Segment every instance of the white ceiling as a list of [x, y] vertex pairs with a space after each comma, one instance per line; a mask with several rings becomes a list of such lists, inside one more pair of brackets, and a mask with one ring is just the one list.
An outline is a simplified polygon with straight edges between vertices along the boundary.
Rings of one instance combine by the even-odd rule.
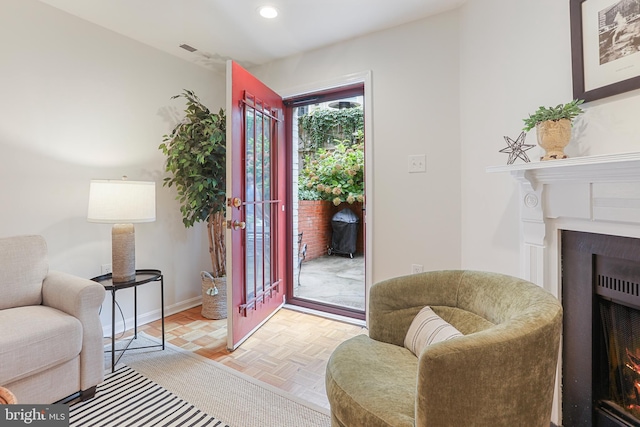
[[[227, 59], [233, 59], [246, 67], [269, 62], [273, 60], [324, 46], [427, 17], [459, 6], [466, 0], [39, 0], [45, 3], [96, 24], [151, 46], [214, 70], [223, 71]], [[279, 10], [279, 16], [271, 21], [258, 16], [257, 8], [266, 4], [274, 6]], [[199, 50], [192, 54], [181, 48], [180, 44], [187, 44]]]

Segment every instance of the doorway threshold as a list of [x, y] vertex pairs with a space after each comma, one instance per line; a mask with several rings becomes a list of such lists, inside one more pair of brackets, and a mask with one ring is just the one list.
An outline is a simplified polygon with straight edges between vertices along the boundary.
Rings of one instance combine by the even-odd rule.
[[366, 320], [355, 319], [350, 317], [333, 314], [322, 311], [285, 303], [283, 308], [304, 313], [342, 322], [345, 323], [366, 328]]

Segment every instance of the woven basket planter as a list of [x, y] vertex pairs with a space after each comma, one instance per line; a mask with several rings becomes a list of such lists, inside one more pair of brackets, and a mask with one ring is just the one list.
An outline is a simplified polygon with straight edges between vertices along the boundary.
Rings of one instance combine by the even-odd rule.
[[212, 320], [225, 319], [227, 316], [227, 292], [226, 277], [219, 278], [215, 278], [208, 272], [201, 272], [202, 284], [202, 316]]

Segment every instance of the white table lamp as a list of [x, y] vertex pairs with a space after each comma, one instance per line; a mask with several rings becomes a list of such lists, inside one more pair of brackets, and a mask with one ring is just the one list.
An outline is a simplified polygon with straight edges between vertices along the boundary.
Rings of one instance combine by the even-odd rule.
[[112, 234], [112, 277], [114, 283], [129, 282], [135, 280], [135, 232], [133, 223], [150, 222], [155, 221], [155, 182], [139, 181], [129, 181], [124, 180], [91, 180], [87, 220], [91, 222], [102, 223], [113, 223]]

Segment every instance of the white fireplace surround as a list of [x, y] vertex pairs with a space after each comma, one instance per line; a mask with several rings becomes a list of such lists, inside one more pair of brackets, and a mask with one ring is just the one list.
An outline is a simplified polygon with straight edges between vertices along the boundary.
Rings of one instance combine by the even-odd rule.
[[[560, 231], [569, 230], [640, 238], [640, 153], [625, 153], [545, 161], [486, 168], [489, 173], [508, 172], [520, 183], [520, 267], [521, 277], [539, 285], [561, 299]], [[552, 416], [553, 423], [561, 426], [561, 362], [556, 382], [556, 394]]]

